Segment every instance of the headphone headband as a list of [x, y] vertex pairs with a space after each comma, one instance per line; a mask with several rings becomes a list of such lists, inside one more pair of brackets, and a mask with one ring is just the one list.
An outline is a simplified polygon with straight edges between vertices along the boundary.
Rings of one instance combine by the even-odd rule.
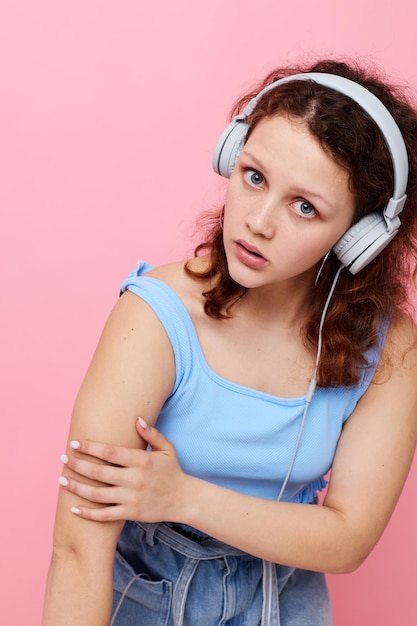
[[[213, 157], [213, 168], [218, 174], [229, 178], [243, 148], [249, 128], [247, 119], [265, 93], [287, 82], [299, 80], [310, 80], [350, 97], [374, 120], [383, 135], [392, 160], [394, 185], [392, 195], [385, 207], [383, 213], [374, 212], [372, 226], [366, 225], [365, 238], [359, 227], [362, 221], [355, 225], [355, 236], [353, 242], [349, 230], [345, 235], [334, 247], [334, 251], [343, 264], [347, 265], [352, 273], [356, 273], [376, 256], [396, 234], [400, 225], [399, 215], [405, 205], [409, 165], [406, 146], [399, 127], [390, 113], [380, 100], [366, 88], [351, 80], [334, 74], [313, 72], [292, 75], [280, 79], [265, 87], [247, 104], [242, 113], [236, 116], [223, 132], [217, 144]], [[357, 241], [361, 239], [360, 253], [356, 256], [350, 253], [353, 246], [357, 252]]]

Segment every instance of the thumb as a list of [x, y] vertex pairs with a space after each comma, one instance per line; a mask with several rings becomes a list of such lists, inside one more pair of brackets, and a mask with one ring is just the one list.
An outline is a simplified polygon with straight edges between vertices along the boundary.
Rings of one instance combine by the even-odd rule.
[[136, 421], [136, 427], [139, 435], [151, 446], [152, 450], [166, 451], [171, 447], [171, 443], [155, 428], [148, 425], [146, 421], [140, 416]]

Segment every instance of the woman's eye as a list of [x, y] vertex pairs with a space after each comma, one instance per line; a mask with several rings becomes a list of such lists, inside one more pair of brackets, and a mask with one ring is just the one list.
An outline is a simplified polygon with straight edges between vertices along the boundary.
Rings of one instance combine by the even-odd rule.
[[316, 211], [313, 205], [307, 201], [305, 200], [299, 200], [293, 203], [293, 204], [299, 216], [310, 218], [308, 217], [313, 217], [316, 215]]
[[259, 186], [263, 184], [264, 180], [263, 176], [257, 171], [252, 169], [247, 169], [244, 174], [244, 178], [247, 183], [253, 186]]

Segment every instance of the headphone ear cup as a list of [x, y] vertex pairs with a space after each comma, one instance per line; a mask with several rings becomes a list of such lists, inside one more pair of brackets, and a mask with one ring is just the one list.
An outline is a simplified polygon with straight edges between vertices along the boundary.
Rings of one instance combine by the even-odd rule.
[[338, 241], [334, 246], [333, 250], [340, 262], [353, 274], [355, 274], [373, 260], [388, 244], [398, 232], [398, 228], [391, 233], [388, 231], [386, 222], [382, 214], [377, 212], [373, 212], [368, 214], [351, 227], [346, 232]]
[[223, 132], [216, 146], [213, 156], [213, 168], [215, 172], [229, 179], [244, 145], [249, 126], [245, 121], [232, 121]]

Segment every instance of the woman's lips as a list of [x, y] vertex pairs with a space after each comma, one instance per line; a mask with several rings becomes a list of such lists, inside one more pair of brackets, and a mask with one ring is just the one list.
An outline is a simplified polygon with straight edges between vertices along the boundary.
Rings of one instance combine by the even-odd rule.
[[235, 242], [236, 251], [236, 255], [240, 262], [250, 268], [255, 269], [261, 269], [267, 265], [268, 261], [262, 255], [258, 249], [247, 242], [243, 240], [239, 240]]

